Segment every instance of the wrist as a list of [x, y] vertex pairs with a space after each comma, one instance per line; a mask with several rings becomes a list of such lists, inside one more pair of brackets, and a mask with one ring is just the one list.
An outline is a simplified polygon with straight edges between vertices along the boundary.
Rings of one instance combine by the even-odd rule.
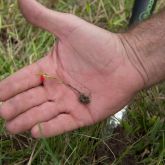
[[124, 46], [129, 60], [133, 66], [138, 72], [142, 79], [144, 83], [144, 84], [143, 88], [147, 88], [164, 80], [165, 80], [165, 50], [164, 46], [165, 44], [165, 40], [164, 38], [159, 36], [155, 36], [151, 34], [148, 37], [146, 33], [143, 28], [143, 33], [140, 34], [138, 30], [134, 30], [123, 34], [122, 33], [120, 38], [121, 38], [123, 45]]

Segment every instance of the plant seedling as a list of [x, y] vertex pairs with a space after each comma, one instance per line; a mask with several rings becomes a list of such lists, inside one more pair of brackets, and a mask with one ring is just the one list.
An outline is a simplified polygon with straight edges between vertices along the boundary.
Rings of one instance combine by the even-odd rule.
[[85, 94], [81, 92], [77, 89], [69, 84], [68, 84], [61, 80], [53, 76], [51, 76], [45, 73], [42, 73], [38, 74], [40, 77], [41, 83], [43, 84], [46, 78], [53, 79], [54, 79], [58, 81], [58, 83], [63, 84], [69, 87], [70, 88], [71, 88], [76, 91], [79, 95], [79, 99], [78, 97], [79, 102], [86, 105], [90, 103], [91, 102], [90, 97]]

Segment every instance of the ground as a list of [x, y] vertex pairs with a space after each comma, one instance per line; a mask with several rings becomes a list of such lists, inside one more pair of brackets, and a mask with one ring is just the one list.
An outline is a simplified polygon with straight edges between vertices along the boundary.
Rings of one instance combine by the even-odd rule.
[[[0, 119], [0, 165], [25, 165], [23, 164], [46, 165], [62, 164], [71, 165], [104, 165], [108, 164], [117, 165], [165, 165], [165, 151], [165, 123], [164, 119], [165, 115], [165, 84], [162, 84], [141, 92], [134, 100], [129, 107], [127, 112], [120, 126], [113, 130], [109, 128], [109, 120], [105, 121], [96, 125], [59, 136], [48, 139], [34, 140], [28, 132], [24, 134], [16, 135], [11, 135], [4, 129], [4, 121]], [[8, 76], [24, 66], [32, 63], [43, 56], [50, 48], [54, 41], [54, 37], [48, 33], [33, 27], [24, 20], [18, 9], [17, 2], [10, 0], [0, 0], [0, 80]], [[116, 32], [123, 31], [128, 28], [128, 24], [134, 0], [58, 0], [41, 0], [44, 4], [53, 9], [73, 13], [103, 28]], [[165, 0], [159, 0], [156, 11], [157, 13], [165, 4]]]

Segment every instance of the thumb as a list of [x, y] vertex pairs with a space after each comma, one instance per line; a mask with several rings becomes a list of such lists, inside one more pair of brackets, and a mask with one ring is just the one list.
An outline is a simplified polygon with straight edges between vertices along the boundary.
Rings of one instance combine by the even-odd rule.
[[57, 12], [49, 9], [45, 7], [39, 3], [35, 0], [18, 0], [19, 5], [22, 12], [25, 18], [34, 25], [46, 30], [58, 36], [59, 38], [68, 34], [77, 26], [77, 23], [81, 20], [79, 18], [75, 16], [70, 14]]

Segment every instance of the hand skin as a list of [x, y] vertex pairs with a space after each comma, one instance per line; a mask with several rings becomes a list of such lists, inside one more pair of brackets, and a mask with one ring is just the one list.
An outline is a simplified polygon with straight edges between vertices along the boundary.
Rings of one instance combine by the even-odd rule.
[[[149, 60], [141, 62], [139, 58], [142, 60], [149, 57], [147, 51], [149, 42], [138, 42], [137, 39], [144, 36], [143, 41], [146, 37], [144, 29], [143, 35], [136, 38], [134, 34], [138, 35], [138, 30], [135, 29], [125, 34], [114, 34], [91, 24], [73, 15], [69, 14], [52, 11], [44, 7], [34, 0], [18, 0], [20, 7], [23, 14], [29, 22], [52, 33], [53, 35], [57, 36], [59, 40], [48, 54], [37, 62], [24, 68], [8, 78], [0, 82], [0, 101], [4, 102], [0, 109], [0, 116], [7, 121], [6, 126], [7, 130], [14, 134], [20, 133], [26, 131], [31, 130], [32, 136], [36, 138], [55, 136], [72, 130], [99, 122], [117, 112], [131, 101], [138, 91], [152, 84], [157, 83], [165, 78], [164, 72], [160, 74], [158, 66], [163, 66], [164, 52], [163, 44], [157, 39], [159, 51], [159, 55], [161, 64], [157, 64], [155, 59], [155, 66], [157, 69], [150, 68]], [[71, 88], [53, 79], [46, 79], [42, 87], [38, 74], [42, 72], [57, 77], [80, 91], [84, 93], [88, 93], [91, 98], [91, 103], [87, 105], [81, 104], [78, 100], [78, 93]], [[138, 27], [140, 32], [145, 28], [145, 24], [150, 24], [147, 22]], [[152, 78], [153, 70], [157, 77]], [[155, 54], [154, 51], [151, 58], [154, 58]], [[149, 31], [146, 35], [150, 38]], [[153, 46], [156, 52], [157, 47]], [[139, 47], [144, 49], [139, 51]]]

